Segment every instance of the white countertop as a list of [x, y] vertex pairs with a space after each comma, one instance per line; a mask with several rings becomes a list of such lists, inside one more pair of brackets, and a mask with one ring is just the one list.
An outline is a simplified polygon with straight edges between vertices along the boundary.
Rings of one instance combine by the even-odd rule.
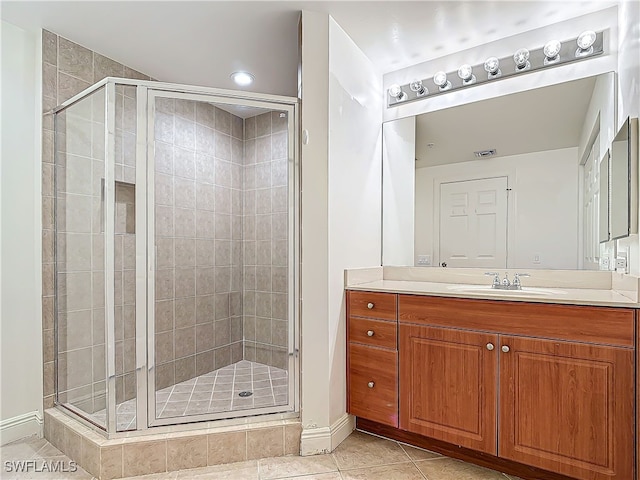
[[391, 280], [379, 280], [346, 287], [351, 290], [371, 291], [395, 293], [429, 295], [443, 297], [466, 298], [492, 300], [523, 301], [529, 302], [546, 303], [624, 307], [640, 307], [637, 302], [613, 290], [585, 289], [560, 289], [565, 293], [544, 295], [529, 293], [525, 290], [519, 291], [512, 291], [490, 290], [480, 292], [459, 290], [460, 284], [452, 284], [432, 282]]
[[541, 283], [523, 284], [523, 290], [509, 290], [491, 289], [489, 279], [479, 276], [471, 275], [469, 269], [448, 269], [444, 278], [440, 271], [435, 279], [430, 273], [418, 268], [417, 272], [411, 267], [391, 267], [376, 267], [371, 269], [346, 270], [345, 287], [350, 290], [426, 295], [444, 297], [561, 304], [639, 308], [637, 289], [638, 281], [637, 277], [623, 278], [614, 278], [615, 272], [605, 272], [613, 278], [608, 282], [601, 279], [587, 280], [587, 276], [580, 277], [581, 272], [577, 272], [576, 282], [567, 281], [565, 273], [552, 272], [538, 277], [543, 278], [549, 276], [551, 280]]

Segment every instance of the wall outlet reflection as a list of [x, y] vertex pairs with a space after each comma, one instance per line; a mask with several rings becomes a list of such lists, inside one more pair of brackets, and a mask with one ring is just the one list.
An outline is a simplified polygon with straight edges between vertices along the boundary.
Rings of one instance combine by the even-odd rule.
[[431, 266], [431, 256], [429, 255], [418, 255], [417, 265], [421, 266]]

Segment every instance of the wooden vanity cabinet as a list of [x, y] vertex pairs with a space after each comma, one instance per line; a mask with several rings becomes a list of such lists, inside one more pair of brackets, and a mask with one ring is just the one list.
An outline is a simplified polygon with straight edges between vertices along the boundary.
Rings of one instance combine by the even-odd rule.
[[399, 322], [400, 428], [405, 430], [574, 478], [588, 480], [614, 479], [623, 480], [634, 478], [634, 311], [623, 309], [470, 300], [400, 295], [398, 300]]
[[397, 294], [347, 291], [347, 405], [348, 413], [394, 427], [398, 427], [398, 361], [397, 338]]

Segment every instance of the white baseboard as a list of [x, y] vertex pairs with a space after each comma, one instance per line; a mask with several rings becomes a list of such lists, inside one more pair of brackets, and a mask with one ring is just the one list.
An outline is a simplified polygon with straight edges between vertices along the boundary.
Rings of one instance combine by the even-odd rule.
[[346, 413], [329, 427], [303, 428], [301, 436], [301, 456], [331, 453], [340, 443], [346, 439], [355, 428], [355, 417]]
[[331, 448], [332, 452], [336, 448], [354, 431], [356, 426], [355, 421], [355, 416], [345, 413], [342, 417], [332, 424], [331, 429]]
[[23, 438], [34, 435], [42, 436], [43, 424], [43, 418], [39, 411], [33, 411], [0, 421], [0, 445], [4, 445]]

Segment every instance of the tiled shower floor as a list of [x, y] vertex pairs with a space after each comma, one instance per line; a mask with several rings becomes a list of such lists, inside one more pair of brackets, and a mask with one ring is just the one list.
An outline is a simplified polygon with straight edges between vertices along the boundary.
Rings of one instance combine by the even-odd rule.
[[[156, 415], [160, 418], [237, 411], [260, 407], [288, 404], [288, 372], [278, 368], [245, 360], [236, 363], [163, 389], [156, 392]], [[132, 399], [117, 405], [117, 430], [136, 429], [135, 405], [136, 400]], [[94, 414], [93, 418], [103, 424], [106, 420], [106, 412], [103, 410]], [[239, 392], [251, 391], [252, 395], [248, 397], [240, 397]]]

